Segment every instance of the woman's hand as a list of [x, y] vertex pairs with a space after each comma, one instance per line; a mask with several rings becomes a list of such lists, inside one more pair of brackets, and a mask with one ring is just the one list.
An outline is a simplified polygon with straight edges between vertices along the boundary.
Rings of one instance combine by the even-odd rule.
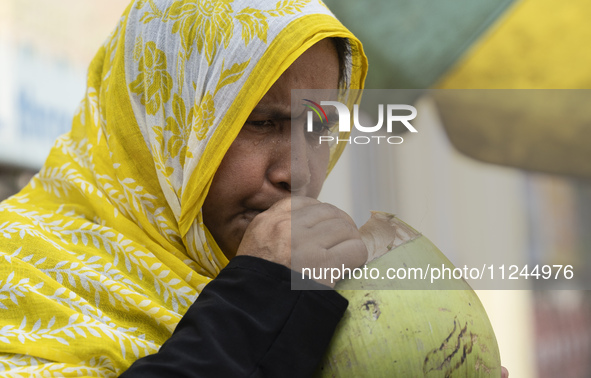
[[[247, 228], [236, 255], [248, 255], [262, 258], [301, 272], [303, 268], [312, 268], [326, 272], [325, 268], [347, 268], [352, 269], [360, 266], [367, 261], [367, 250], [361, 239], [360, 233], [352, 219], [344, 212], [336, 207], [307, 197], [292, 196], [279, 201], [266, 211], [256, 216]], [[337, 281], [331, 281], [330, 274], [323, 274], [322, 278], [316, 281], [332, 287]]]
[[508, 378], [509, 376], [508, 370], [504, 367], [501, 367], [502, 371], [501, 369], [502, 374], [502, 378]]

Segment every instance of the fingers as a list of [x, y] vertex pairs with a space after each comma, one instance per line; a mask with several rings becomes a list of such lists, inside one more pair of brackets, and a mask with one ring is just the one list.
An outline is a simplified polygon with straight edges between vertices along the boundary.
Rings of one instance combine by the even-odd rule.
[[505, 367], [501, 367], [502, 377], [503, 378], [507, 378], [509, 377], [509, 373], [507, 369]]
[[308, 249], [304, 248], [298, 249], [294, 248], [292, 254], [292, 270], [300, 271], [304, 268], [347, 268], [353, 269], [363, 265], [366, 261], [367, 254], [365, 245], [360, 239], [352, 238], [348, 238], [329, 248], [318, 250], [314, 253], [305, 253]]
[[274, 203], [267, 211], [273, 211], [271, 212], [280, 211], [286, 211], [297, 210], [309, 206], [316, 204], [320, 204], [321, 202], [313, 198], [308, 197], [296, 196], [291, 196], [282, 199]]
[[320, 202], [312, 198], [294, 196], [278, 201], [266, 211], [256, 216], [247, 228], [236, 255], [250, 255], [266, 259], [281, 264], [298, 271], [304, 268], [327, 268], [340, 267], [355, 268], [361, 266], [367, 259], [367, 250], [357, 227], [349, 215], [332, 205]]
[[361, 236], [355, 224], [341, 218], [331, 218], [322, 220], [310, 226], [305, 231], [306, 235], [298, 235], [296, 230], [292, 230], [292, 242], [297, 245], [299, 243], [306, 242], [308, 237], [319, 242], [319, 247], [327, 249], [333, 248], [343, 241], [353, 238], [361, 240]]
[[305, 215], [306, 219], [310, 221], [310, 223], [317, 223], [330, 218], [339, 217], [348, 220], [352, 225], [354, 222], [348, 214], [332, 204], [324, 203], [309, 197], [295, 196], [291, 196], [278, 201], [266, 211], [273, 212], [293, 212], [295, 217], [299, 214]]
[[[302, 201], [297, 200], [292, 203], [292, 252], [291, 259], [292, 269], [300, 272], [304, 268], [355, 268], [364, 264], [367, 258], [367, 250], [357, 227], [349, 215], [332, 205], [318, 202]], [[330, 282], [329, 286], [333, 286], [336, 282]]]

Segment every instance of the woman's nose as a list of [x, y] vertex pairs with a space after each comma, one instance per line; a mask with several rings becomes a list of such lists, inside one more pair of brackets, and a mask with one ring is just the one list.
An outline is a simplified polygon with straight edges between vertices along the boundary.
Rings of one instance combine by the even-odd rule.
[[297, 135], [300, 133], [294, 132], [289, 137], [283, 138], [277, 150], [277, 154], [274, 158], [269, 173], [269, 180], [277, 187], [287, 190], [293, 195], [306, 195], [306, 189], [310, 183], [311, 179], [311, 173], [309, 161], [308, 150], [304, 135]]

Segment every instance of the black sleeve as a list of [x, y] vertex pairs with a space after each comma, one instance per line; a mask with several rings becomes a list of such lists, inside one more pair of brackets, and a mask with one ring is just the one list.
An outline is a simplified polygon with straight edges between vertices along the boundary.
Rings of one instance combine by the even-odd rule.
[[[170, 339], [164, 343], [158, 353], [137, 360], [121, 377], [307, 377], [312, 375], [320, 361], [337, 325], [348, 305], [348, 301], [333, 290], [291, 290], [291, 269], [259, 258], [238, 255], [204, 289], [196, 301], [182, 318]], [[312, 281], [311, 285], [320, 285]]]

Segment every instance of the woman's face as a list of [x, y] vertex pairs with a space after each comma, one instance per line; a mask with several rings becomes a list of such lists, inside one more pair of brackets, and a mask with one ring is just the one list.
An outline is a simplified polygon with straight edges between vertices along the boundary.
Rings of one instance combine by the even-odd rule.
[[334, 89], [338, 87], [339, 73], [339, 63], [336, 50], [331, 40], [326, 39], [317, 43], [305, 52], [282, 74], [257, 105], [226, 154], [215, 175], [202, 209], [205, 224], [226, 256], [230, 258], [234, 257], [247, 227], [256, 215], [264, 211], [279, 200], [292, 195], [317, 198], [326, 175], [329, 158], [329, 149], [327, 144], [318, 145], [318, 137], [305, 132], [305, 107], [301, 106], [295, 109], [301, 122], [292, 125], [291, 89]]

